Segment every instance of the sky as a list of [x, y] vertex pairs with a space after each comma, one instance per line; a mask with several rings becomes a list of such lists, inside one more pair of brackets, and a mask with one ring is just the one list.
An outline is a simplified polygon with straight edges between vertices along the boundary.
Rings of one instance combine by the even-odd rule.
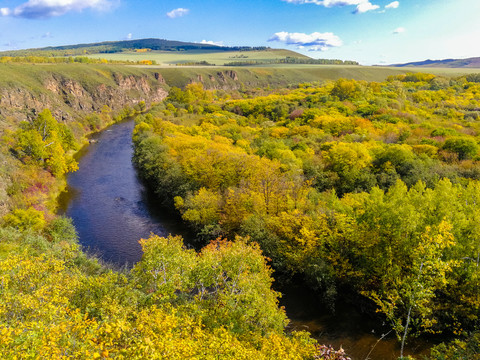
[[240, 0], [195, 0], [0, 0], [0, 51], [8, 50], [131, 39], [154, 38], [192, 42], [205, 42], [228, 46], [265, 46], [290, 49], [315, 58], [354, 60], [366, 65], [400, 63], [433, 59], [480, 57], [480, 27], [477, 22], [480, 11], [480, 0]]

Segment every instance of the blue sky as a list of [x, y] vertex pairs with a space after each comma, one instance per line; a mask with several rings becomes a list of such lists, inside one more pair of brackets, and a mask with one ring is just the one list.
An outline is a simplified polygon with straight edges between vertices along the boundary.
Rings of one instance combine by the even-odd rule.
[[145, 0], [141, 1], [125, 0], [0, 0], [0, 50], [4, 50], [151, 37], [194, 42], [211, 42], [226, 45], [269, 46], [275, 48], [286, 48], [303, 53], [315, 58], [332, 58], [358, 61], [363, 64], [386, 64], [429, 59], [460, 58], [480, 56], [480, 28], [477, 24], [480, 13], [480, 0], [245, 0], [239, 1], [201, 0]]

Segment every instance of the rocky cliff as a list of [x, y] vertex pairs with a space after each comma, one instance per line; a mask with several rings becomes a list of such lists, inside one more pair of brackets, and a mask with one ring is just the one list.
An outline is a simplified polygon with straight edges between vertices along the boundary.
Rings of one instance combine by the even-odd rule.
[[69, 121], [99, 111], [106, 105], [116, 112], [127, 106], [133, 106], [140, 101], [144, 101], [148, 104], [161, 101], [168, 95], [167, 87], [163, 78], [158, 72], [152, 72], [138, 71], [112, 67], [108, 71], [90, 66], [78, 67], [72, 67], [71, 73], [63, 68], [58, 69], [54, 66], [46, 67], [35, 73], [33, 78], [25, 78], [22, 70], [31, 70], [35, 65], [24, 65], [13, 68], [14, 72], [9, 74], [10, 79], [3, 81], [2, 72], [7, 69], [0, 69], [0, 121], [9, 118], [18, 121], [30, 119], [45, 108], [49, 108], [57, 119], [63, 121]]

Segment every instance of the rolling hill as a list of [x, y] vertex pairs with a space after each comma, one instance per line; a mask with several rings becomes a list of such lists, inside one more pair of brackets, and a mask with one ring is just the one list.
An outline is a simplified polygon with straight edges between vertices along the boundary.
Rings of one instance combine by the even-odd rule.
[[399, 67], [422, 67], [429, 68], [433, 67], [438, 68], [480, 68], [480, 57], [472, 57], [474, 58], [460, 59], [454, 59], [432, 60], [428, 59], [428, 60], [417, 62], [413, 62], [401, 64], [395, 64], [390, 66]]
[[31, 49], [17, 50], [12, 51], [0, 52], [0, 56], [70, 56], [90, 54], [99, 54], [129, 52], [134, 52], [139, 50], [170, 51], [177, 52], [175, 51], [198, 50], [223, 52], [234, 51], [264, 50], [269, 48], [263, 47], [245, 47], [241, 46], [235, 47], [226, 47], [209, 44], [175, 41], [170, 40], [149, 38], [145, 39], [118, 41], [110, 41], [95, 43], [69, 45]]
[[[86, 58], [109, 61], [117, 63], [146, 62], [150, 64], [194, 66], [247, 66], [287, 64], [330, 65], [359, 65], [354, 61], [348, 61], [325, 59], [314, 59], [302, 54], [286, 49], [274, 49], [263, 46], [258, 47], [244, 46], [219, 46], [211, 44], [186, 42], [150, 38], [145, 39], [118, 41], [110, 41], [95, 43], [81, 44], [18, 50], [0, 52], [0, 58], [3, 62], [62, 62], [62, 59], [81, 58], [79, 62], [87, 62]], [[43, 58], [43, 61], [35, 59], [37, 57]], [[53, 59], [60, 61], [49, 61]]]

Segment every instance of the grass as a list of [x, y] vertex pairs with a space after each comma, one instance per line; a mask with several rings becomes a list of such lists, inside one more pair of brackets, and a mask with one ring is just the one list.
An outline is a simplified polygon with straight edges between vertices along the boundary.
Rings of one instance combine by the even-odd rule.
[[[474, 73], [480, 73], [480, 68], [452, 68], [430, 67], [403, 67], [401, 68], [397, 67], [396, 69], [401, 69], [405, 72], [420, 72], [449, 77], [458, 77]], [[387, 67], [390, 69], [395, 69], [394, 67]]]
[[[479, 73], [480, 69], [422, 68], [406, 68], [342, 65], [269, 65], [245, 67], [193, 66], [137, 66], [86, 64], [47, 64], [43, 65], [23, 64], [0, 64], [0, 89], [11, 88], [22, 88], [35, 95], [42, 94], [52, 95], [44, 86], [47, 80], [51, 78], [60, 79], [70, 79], [78, 82], [88, 89], [92, 89], [101, 84], [115, 87], [114, 74], [141, 76], [146, 76], [154, 82], [153, 74], [158, 72], [162, 75], [169, 86], [182, 87], [193, 81], [202, 81], [207, 88], [238, 88], [243, 86], [248, 87], [283, 87], [304, 82], [310, 82], [332, 80], [343, 78], [372, 81], [383, 81], [387, 76], [412, 72], [429, 72], [437, 75], [452, 76], [460, 76], [471, 73]], [[238, 78], [237, 82], [225, 73], [230, 70], [234, 71]], [[227, 57], [233, 53], [216, 53], [209, 56], [216, 57], [223, 55]], [[264, 54], [269, 51], [243, 52], [248, 55], [255, 53]], [[287, 55], [282, 51], [272, 52], [280, 57]], [[120, 56], [125, 54], [104, 54], [114, 56]], [[145, 56], [144, 53], [137, 56]]]
[[[206, 88], [224, 88], [230, 86], [238, 86], [242, 84], [246, 87], [285, 87], [307, 82], [320, 82], [328, 80], [335, 80], [341, 78], [349, 78], [358, 80], [379, 81], [385, 80], [387, 76], [406, 73], [404, 69], [396, 68], [366, 67], [358, 66], [327, 65], [277, 65], [273, 66], [239, 67], [228, 67], [216, 68], [208, 67], [160, 67], [156, 69], [165, 79], [168, 85], [173, 86], [181, 87], [190, 82], [202, 80]], [[218, 72], [226, 72], [231, 70], [237, 74], [238, 82], [228, 76], [224, 76], [225, 80], [220, 82]]]
[[[238, 88], [243, 86], [248, 87], [283, 87], [304, 82], [310, 82], [332, 80], [343, 78], [372, 81], [383, 81], [387, 76], [412, 72], [424, 72], [453, 77], [473, 73], [479, 73], [480, 69], [424, 68], [405, 68], [343, 65], [271, 65], [244, 67], [216, 67], [206, 66], [202, 67], [192, 66], [137, 66], [86, 64], [47, 64], [43, 65], [23, 64], [0, 64], [0, 89], [24, 89], [35, 95], [41, 94], [52, 95], [45, 87], [46, 80], [53, 78], [60, 80], [70, 79], [78, 82], [87, 89], [92, 89], [101, 84], [115, 87], [114, 74], [144, 76], [155, 82], [153, 74], [159, 72], [169, 86], [182, 87], [191, 82], [202, 81], [207, 88]], [[230, 70], [235, 72], [238, 80], [233, 79], [225, 73]], [[273, 52], [280, 57], [285, 57], [285, 52]], [[263, 53], [267, 52], [245, 52], [242, 54]], [[215, 53], [210, 56], [215, 57], [223, 54]], [[233, 53], [224, 53], [225, 57]], [[109, 54], [113, 56], [122, 54]]]
[[100, 54], [86, 55], [91, 58], [103, 58], [109, 60], [119, 60], [124, 61], [128, 60], [132, 61], [153, 60], [160, 64], [168, 65], [172, 64], [181, 63], [199, 62], [204, 61], [214, 65], [223, 65], [226, 63], [238, 61], [266, 61], [274, 59], [282, 59], [289, 56], [292, 57], [308, 58], [308, 57], [288, 50], [278, 49], [254, 51], [245, 51], [223, 52], [201, 50], [179, 51], [153, 51], [145, 53], [138, 53], [132, 52], [105, 54]]
[[23, 89], [35, 95], [44, 94], [48, 96], [53, 94], [45, 88], [46, 81], [53, 78], [59, 81], [64, 82], [68, 80], [72, 80], [79, 83], [88, 90], [92, 90], [102, 84], [109, 86], [116, 86], [114, 79], [114, 74], [120, 74], [124, 76], [134, 75], [135, 76], [147, 76], [153, 79], [151, 70], [147, 69], [116, 65], [84, 64], [0, 64], [0, 89]]

